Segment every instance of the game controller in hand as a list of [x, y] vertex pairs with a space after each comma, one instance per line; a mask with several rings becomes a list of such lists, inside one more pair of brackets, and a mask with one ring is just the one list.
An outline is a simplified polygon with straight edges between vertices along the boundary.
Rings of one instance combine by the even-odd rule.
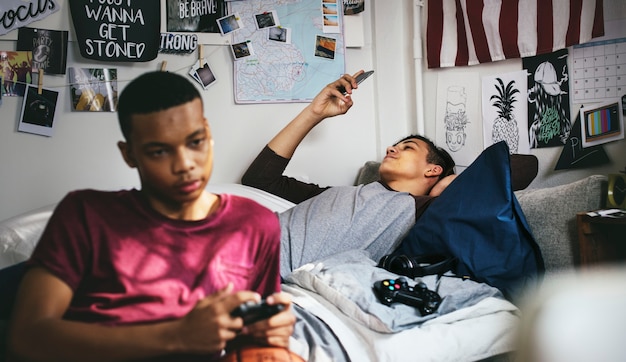
[[422, 316], [431, 314], [437, 310], [442, 300], [437, 292], [429, 290], [426, 285], [422, 282], [417, 283], [414, 287], [408, 285], [406, 278], [401, 277], [396, 279], [386, 279], [378, 281], [374, 283], [374, 290], [379, 300], [384, 304], [388, 306], [395, 302], [401, 303], [418, 308]]
[[236, 317], [242, 317], [245, 325], [251, 324], [261, 320], [266, 319], [276, 314], [285, 309], [285, 306], [282, 304], [276, 304], [270, 305], [264, 299], [259, 302], [249, 301], [244, 303], [231, 312], [231, 316]]

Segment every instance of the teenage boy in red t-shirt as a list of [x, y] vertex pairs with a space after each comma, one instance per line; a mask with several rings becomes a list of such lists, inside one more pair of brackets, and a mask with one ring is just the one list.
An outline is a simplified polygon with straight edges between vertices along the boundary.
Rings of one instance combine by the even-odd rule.
[[[203, 113], [203, 101], [196, 87], [182, 76], [166, 72], [149, 72], [130, 82], [119, 96], [118, 116], [124, 139], [118, 146], [126, 163], [138, 171], [142, 189], [111, 191], [82, 190], [69, 193], [58, 205], [29, 261], [16, 301], [9, 332], [9, 356], [27, 360], [99, 361], [130, 360], [217, 360], [225, 348], [242, 339], [260, 344], [286, 347], [295, 322], [289, 295], [280, 292], [279, 259], [280, 228], [275, 214], [251, 200], [231, 195], [209, 193], [205, 189], [211, 175], [213, 163], [213, 143], [208, 122]], [[244, 327], [242, 319], [229, 314], [242, 302], [259, 299], [263, 296], [272, 304], [284, 304], [287, 308], [273, 317]]]

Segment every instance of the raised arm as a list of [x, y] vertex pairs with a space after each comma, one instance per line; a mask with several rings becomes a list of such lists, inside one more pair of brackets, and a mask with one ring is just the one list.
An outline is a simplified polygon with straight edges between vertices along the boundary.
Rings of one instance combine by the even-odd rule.
[[[353, 103], [351, 96], [352, 90], [357, 88], [355, 77], [363, 73], [363, 69], [353, 75], [346, 74], [337, 80], [329, 84], [320, 91], [310, 104], [309, 104], [267, 144], [277, 154], [285, 158], [291, 158], [297, 147], [308, 133], [318, 124], [322, 121], [327, 118], [346, 113], [352, 107]], [[340, 91], [341, 87], [345, 88], [347, 95], [345, 95]]]
[[[293, 202], [298, 203], [316, 195], [329, 188], [312, 183], [306, 183], [290, 177], [283, 175], [284, 170], [300, 143], [313, 128], [322, 121], [327, 118], [346, 113], [353, 104], [351, 97], [352, 92], [357, 86], [355, 77], [363, 73], [363, 69], [351, 76], [347, 74], [323, 88], [309, 105], [308, 105], [268, 143], [250, 165], [242, 177], [242, 184], [266, 191]], [[340, 89], [346, 91], [346, 96]]]

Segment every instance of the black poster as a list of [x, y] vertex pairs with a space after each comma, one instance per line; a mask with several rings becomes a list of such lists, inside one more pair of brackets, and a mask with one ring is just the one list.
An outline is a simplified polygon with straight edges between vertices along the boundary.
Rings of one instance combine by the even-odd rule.
[[225, 0], [166, 0], [167, 8], [167, 32], [190, 32], [221, 33], [217, 23], [217, 19], [227, 15], [227, 6]]
[[528, 121], [530, 148], [537, 148], [563, 146], [566, 142], [572, 127], [572, 122], [570, 117], [569, 98], [569, 80], [567, 64], [568, 49], [563, 49], [555, 52], [522, 59], [523, 67], [527, 72], [528, 76]]
[[23, 27], [18, 29], [17, 50], [32, 51], [32, 70], [36, 73], [39, 69], [43, 69], [46, 74], [66, 74], [68, 31], [52, 30]]
[[159, 50], [160, 36], [160, 0], [110, 0], [104, 1], [82, 0], [71, 0], [69, 4], [79, 47], [82, 56], [88, 59], [117, 62], [143, 62], [155, 59]]

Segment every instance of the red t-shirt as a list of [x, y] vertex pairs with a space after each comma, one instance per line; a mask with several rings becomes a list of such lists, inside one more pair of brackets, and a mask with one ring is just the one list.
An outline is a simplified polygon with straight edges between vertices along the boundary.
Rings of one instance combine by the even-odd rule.
[[277, 217], [272, 211], [249, 199], [225, 194], [220, 195], [220, 207], [204, 220], [196, 221], [171, 220], [153, 210], [138, 190], [110, 192], [83, 190], [70, 193], [58, 204], [28, 264], [43, 266], [65, 282], [74, 292], [74, 297], [64, 319], [113, 325], [153, 322], [179, 318], [188, 313], [199, 300], [232, 282], [236, 290], [253, 290], [264, 296], [280, 290], [279, 262], [280, 228]]

